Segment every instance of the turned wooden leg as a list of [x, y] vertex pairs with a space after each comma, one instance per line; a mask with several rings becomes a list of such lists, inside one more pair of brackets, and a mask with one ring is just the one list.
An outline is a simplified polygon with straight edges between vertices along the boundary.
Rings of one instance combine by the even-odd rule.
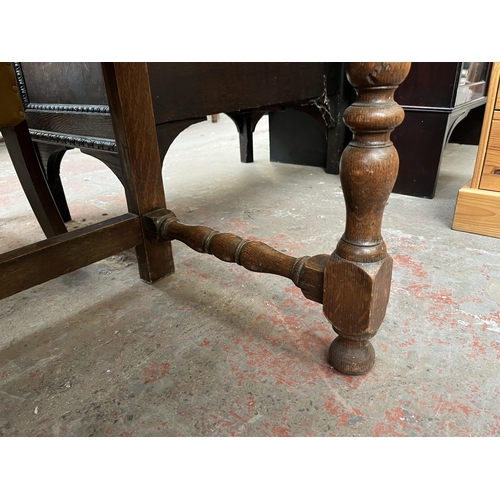
[[346, 206], [346, 224], [345, 231], [325, 268], [323, 298], [324, 313], [338, 335], [331, 345], [329, 352], [329, 363], [340, 372], [353, 375], [364, 374], [372, 368], [375, 360], [375, 353], [369, 339], [375, 335], [384, 318], [389, 296], [392, 271], [392, 258], [388, 255], [381, 233], [383, 211], [397, 176], [399, 161], [397, 152], [390, 140], [390, 132], [403, 121], [404, 111], [393, 99], [394, 92], [410, 71], [410, 63], [347, 63], [346, 68], [347, 78], [356, 91], [357, 99], [344, 113], [344, 121], [353, 133], [353, 138], [342, 155], [340, 173]]

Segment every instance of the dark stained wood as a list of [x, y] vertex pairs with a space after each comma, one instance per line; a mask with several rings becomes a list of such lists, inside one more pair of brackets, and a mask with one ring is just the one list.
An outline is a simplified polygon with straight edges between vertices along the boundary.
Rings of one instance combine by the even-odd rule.
[[95, 150], [91, 149], [83, 149], [82, 152], [83, 153], [93, 157], [103, 162], [113, 172], [120, 182], [124, 185], [125, 181], [124, 181], [122, 168], [120, 160], [117, 154], [104, 151]]
[[[155, 89], [155, 111], [159, 107], [168, 111], [168, 121], [160, 114], [155, 117], [161, 162], [175, 138], [188, 125], [206, 119], [206, 107], [221, 107], [217, 112], [235, 113], [245, 118], [238, 126], [242, 162], [253, 161], [252, 133], [259, 118], [272, 109], [279, 109], [293, 98], [295, 106], [325, 116], [320, 120], [327, 129], [328, 142], [327, 153], [327, 168], [338, 173], [338, 163], [344, 142], [341, 136], [345, 129], [339, 120], [342, 110], [338, 105], [338, 97], [342, 89], [343, 63], [151, 63], [147, 66], [154, 74], [152, 79]], [[99, 63], [14, 63], [33, 139], [37, 145], [50, 188], [64, 221], [71, 219], [59, 175], [60, 163], [65, 150], [75, 147], [101, 160], [123, 181], [120, 161], [116, 159], [116, 147], [102, 73]], [[252, 110], [248, 124], [245, 108], [257, 105], [260, 110]], [[49, 156], [45, 155], [45, 148], [54, 146]]]
[[243, 112], [237, 112], [227, 113], [230, 118], [232, 119], [236, 126], [239, 134], [240, 150], [240, 159], [242, 163], [251, 163], [254, 161], [253, 140], [253, 133], [259, 120], [267, 113], [264, 111], [245, 111]]
[[140, 245], [142, 241], [142, 234], [139, 219], [136, 215], [126, 214], [91, 226], [73, 231], [0, 255], [0, 299], [24, 290], [108, 257], [126, 249]]
[[454, 99], [459, 81], [460, 75], [457, 68], [460, 63], [456, 62], [448, 62], [430, 63], [419, 62], [413, 63], [409, 73], [403, 84], [396, 90], [394, 98], [399, 105], [451, 108], [454, 104]]
[[357, 93], [357, 100], [344, 112], [344, 121], [353, 133], [353, 138], [343, 153], [341, 164], [341, 180], [346, 206], [346, 229], [325, 269], [323, 305], [324, 313], [338, 336], [332, 343], [329, 353], [329, 362], [337, 370], [347, 374], [357, 375], [369, 372], [375, 361], [375, 354], [369, 339], [375, 335], [384, 317], [389, 296], [393, 260], [388, 256], [381, 232], [383, 212], [397, 175], [398, 165], [398, 155], [390, 139], [390, 132], [403, 121], [404, 113], [400, 106], [393, 101], [394, 91], [407, 75], [410, 68], [410, 63], [348, 63], [346, 67], [347, 76]]
[[[128, 204], [135, 213], [125, 215], [82, 229], [50, 238], [46, 240], [0, 256], [0, 272], [2, 279], [0, 286], [0, 298], [13, 294], [129, 248], [136, 247], [140, 263], [141, 276], [148, 281], [153, 281], [173, 270], [170, 247], [170, 242], [151, 243], [143, 238], [141, 213], [165, 206], [157, 141], [146, 64], [111, 64], [103, 65], [109, 90], [118, 145], [121, 155]], [[57, 176], [61, 158], [66, 147], [51, 144], [41, 147], [42, 154], [48, 163], [52, 157], [56, 157]], [[26, 154], [26, 145], [22, 143], [22, 154]], [[26, 126], [26, 135], [29, 140], [29, 133]], [[43, 177], [39, 163], [38, 169]]]
[[458, 125], [461, 129], [460, 140], [468, 144], [478, 144], [482, 120], [477, 118], [476, 108], [480, 108], [480, 118], [484, 113], [485, 95], [490, 63], [470, 63], [467, 79], [461, 77], [464, 62], [418, 62], [412, 64], [409, 75], [395, 93], [395, 100], [405, 109], [405, 122], [395, 130], [392, 139], [399, 153], [400, 163], [399, 174], [392, 192], [433, 199], [436, 190], [442, 154], [453, 132]]
[[50, 237], [67, 232], [66, 228], [49, 188], [31, 138], [26, 119], [14, 127], [6, 127], [0, 129], [13, 164], [23, 189], [35, 215], [46, 237]]
[[31, 110], [27, 110], [27, 116], [30, 129], [35, 129], [50, 132], [99, 138], [114, 139], [114, 136], [111, 119], [109, 113], [93, 113], [62, 111], [47, 111], [43, 110], [39, 111]]
[[321, 96], [324, 91], [324, 63], [148, 63], [154, 109], [157, 124], [175, 120], [211, 115], [221, 112], [243, 110], [296, 101], [306, 100]]
[[447, 112], [431, 111], [423, 112], [413, 111], [405, 111], [405, 121], [394, 131], [392, 139], [398, 151], [400, 162], [404, 167], [400, 168], [393, 192], [426, 198], [434, 198], [441, 159], [446, 143], [444, 135], [447, 129], [450, 116]]
[[[149, 82], [147, 63], [103, 63], [102, 66], [120, 161], [122, 166], [125, 191], [129, 211], [141, 215], [166, 206], [161, 170], [161, 164], [156, 133]], [[170, 242], [152, 242], [145, 239], [143, 244], [136, 248], [141, 279], [152, 282], [174, 272], [174, 266]]]
[[36, 142], [35, 149], [46, 176], [48, 185], [58, 209], [64, 222], [70, 221], [71, 217], [60, 175], [60, 166], [64, 155], [68, 148], [61, 146]]
[[481, 132], [485, 114], [486, 105], [484, 104], [472, 109], [471, 109], [464, 120], [459, 122], [451, 133], [449, 140], [450, 143], [473, 145], [479, 145]]
[[[90, 104], [106, 106], [107, 100], [100, 62], [23, 62], [22, 70], [28, 94], [29, 101], [33, 103], [75, 105], [81, 105]], [[82, 96], [86, 97], [86, 101], [82, 101]]]
[[200, 117], [189, 119], [176, 121], [162, 124], [156, 127], [156, 133], [158, 140], [158, 144], [161, 162], [163, 163], [165, 157], [170, 147], [179, 134], [192, 125], [206, 120], [206, 117]]
[[[292, 108], [287, 108], [281, 111], [276, 111], [269, 114], [269, 131], [270, 161], [274, 162], [325, 167], [327, 160], [327, 144], [325, 131], [326, 124], [310, 113]], [[316, 108], [311, 108], [318, 116], [319, 112]]]
[[309, 101], [307, 105], [299, 105], [293, 104], [287, 107], [283, 106], [277, 111], [270, 111], [269, 117], [270, 159], [274, 162], [316, 166], [323, 167], [327, 173], [338, 174], [341, 155], [350, 138], [346, 136], [347, 130], [342, 120], [343, 114], [349, 103], [353, 101], [353, 89], [348, 83], [345, 76], [344, 63], [328, 63], [324, 65], [325, 88], [321, 97]]

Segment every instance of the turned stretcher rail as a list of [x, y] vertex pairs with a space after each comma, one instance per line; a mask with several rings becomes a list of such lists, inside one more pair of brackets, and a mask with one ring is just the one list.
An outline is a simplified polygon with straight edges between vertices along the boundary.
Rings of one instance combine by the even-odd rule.
[[146, 226], [148, 230], [148, 238], [153, 241], [164, 240], [162, 241], [179, 240], [197, 252], [210, 254], [225, 262], [237, 264], [253, 272], [273, 274], [288, 278], [301, 289], [304, 295], [311, 300], [322, 303], [323, 293], [323, 274], [329, 256], [325, 254], [312, 257], [307, 256], [296, 258], [285, 254], [260, 241], [251, 241], [230, 233], [222, 233], [206, 226], [182, 224], [172, 211], [161, 209], [145, 216]]

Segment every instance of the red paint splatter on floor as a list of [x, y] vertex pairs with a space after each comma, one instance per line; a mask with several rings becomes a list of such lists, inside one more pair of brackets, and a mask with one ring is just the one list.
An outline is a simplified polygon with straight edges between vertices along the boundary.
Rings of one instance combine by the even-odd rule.
[[382, 353], [386, 353], [388, 351], [388, 347], [387, 344], [380, 343], [379, 345], [378, 343], [378, 347]]
[[467, 347], [471, 349], [472, 352], [465, 352], [465, 356], [472, 359], [477, 359], [481, 355], [486, 355], [488, 348], [488, 344], [482, 340], [476, 334], [472, 334], [472, 341], [467, 344]]
[[402, 433], [396, 431], [392, 425], [383, 422], [376, 424], [373, 434], [374, 437], [386, 437], [390, 436], [395, 437], [406, 437], [406, 435]]
[[415, 345], [416, 344], [416, 340], [413, 338], [412, 338], [405, 342], [400, 342], [397, 344], [401, 347], [406, 347], [411, 345]]
[[230, 411], [228, 414], [232, 416], [241, 422], [245, 423], [246, 425], [247, 421], [242, 417], [233, 411]]
[[293, 296], [293, 298], [288, 298], [283, 301], [280, 308], [298, 307], [299, 308], [312, 308], [318, 310], [318, 316], [321, 312], [322, 305], [306, 298], [303, 294], [300, 288], [299, 288], [294, 285], [284, 288], [285, 292]]
[[395, 255], [392, 255], [394, 261], [396, 266], [397, 265], [403, 266], [411, 271], [412, 274], [416, 277], [423, 280], [427, 278], [429, 274], [425, 270], [423, 264], [419, 262], [415, 262], [410, 255], [404, 255], [399, 254]]
[[160, 363], [153, 361], [149, 367], [143, 369], [144, 380], [142, 381], [145, 383], [151, 383], [156, 381], [162, 378], [168, 374], [170, 363]]
[[290, 436], [290, 432], [289, 429], [276, 425], [272, 427], [272, 432], [274, 436], [281, 437], [288, 437]]
[[386, 436], [404, 437], [408, 435], [401, 431], [405, 431], [413, 426], [418, 432], [418, 428], [413, 425], [419, 417], [412, 415], [401, 407], [397, 406], [385, 411], [386, 421], [377, 423], [374, 430], [373, 436], [377, 437]]
[[338, 414], [338, 410], [340, 409], [340, 405], [337, 402], [337, 400], [335, 396], [330, 396], [327, 401], [323, 404], [323, 408], [327, 410], [330, 413], [335, 416]]

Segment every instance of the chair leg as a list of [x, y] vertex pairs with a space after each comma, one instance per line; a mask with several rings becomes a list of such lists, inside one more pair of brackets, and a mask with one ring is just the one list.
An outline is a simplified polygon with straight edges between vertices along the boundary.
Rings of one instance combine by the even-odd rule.
[[49, 189], [48, 185], [34, 148], [26, 120], [13, 127], [6, 127], [1, 129], [11, 159], [21, 184], [36, 217], [47, 238], [68, 232], [66, 228]]
[[[162, 176], [160, 155], [154, 117], [148, 72], [146, 63], [101, 63], [118, 151], [118, 155], [122, 169], [127, 202], [129, 211], [139, 216], [144, 235], [145, 231], [143, 215], [166, 206]], [[144, 236], [143, 244], [136, 247], [140, 276], [144, 281], [153, 282], [174, 272], [174, 265], [170, 241], [156, 242], [150, 241]]]
[[36, 152], [46, 176], [47, 182], [50, 190], [60, 214], [64, 222], [69, 222], [71, 217], [60, 175], [60, 169], [62, 160], [67, 150], [72, 148], [57, 145], [34, 142]]

